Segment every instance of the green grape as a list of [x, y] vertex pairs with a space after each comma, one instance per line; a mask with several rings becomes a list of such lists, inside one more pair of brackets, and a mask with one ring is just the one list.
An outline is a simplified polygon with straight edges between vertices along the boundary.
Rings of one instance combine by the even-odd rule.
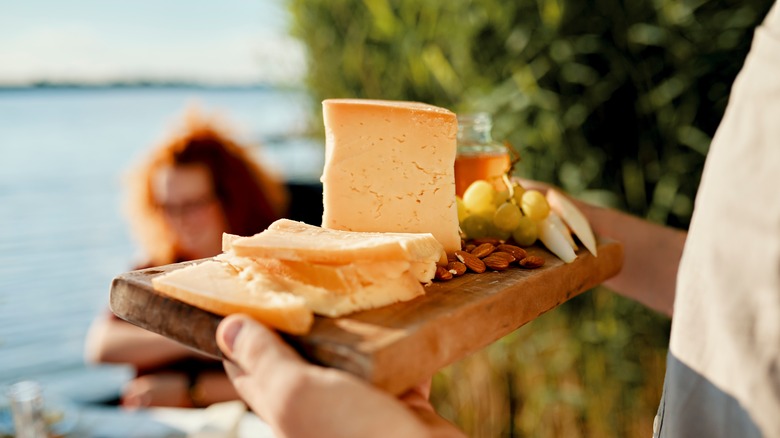
[[468, 216], [468, 210], [465, 205], [462, 199], [461, 198], [456, 196], [457, 210], [458, 221], [461, 222]]
[[521, 206], [522, 204], [522, 197], [523, 195], [526, 191], [524, 187], [518, 182], [514, 182], [512, 185], [513, 191], [513, 199], [516, 204], [516, 205]]
[[493, 202], [496, 207], [500, 207], [503, 204], [509, 201], [510, 197], [509, 196], [509, 191], [510, 190], [506, 189], [504, 190], [496, 191]]
[[509, 231], [503, 230], [497, 227], [491, 222], [487, 230], [487, 237], [495, 238], [504, 241], [508, 240], [511, 236], [511, 230]]
[[487, 207], [483, 210], [475, 213], [482, 216], [487, 217], [490, 222], [492, 223], [492, 219], [497, 209], [495, 205], [491, 204], [491, 205]]
[[519, 207], [514, 204], [509, 202], [506, 202], [498, 207], [493, 217], [493, 223], [498, 229], [511, 232], [513, 230], [519, 225], [522, 214]]
[[528, 190], [522, 195], [521, 206], [523, 213], [535, 221], [539, 221], [545, 218], [549, 214], [550, 208], [545, 197], [541, 192], [534, 190]]
[[512, 236], [516, 243], [521, 246], [530, 246], [537, 240], [538, 234], [537, 223], [527, 216], [521, 217], [518, 225], [512, 232]]
[[488, 237], [492, 227], [492, 223], [490, 219], [484, 216], [476, 214], [474, 214], [465, 218], [460, 224], [461, 229], [469, 239], [475, 239]]
[[496, 191], [492, 185], [486, 181], [482, 180], [476, 180], [466, 190], [463, 195], [463, 202], [467, 209], [472, 213], [482, 214], [496, 210], [493, 201]]

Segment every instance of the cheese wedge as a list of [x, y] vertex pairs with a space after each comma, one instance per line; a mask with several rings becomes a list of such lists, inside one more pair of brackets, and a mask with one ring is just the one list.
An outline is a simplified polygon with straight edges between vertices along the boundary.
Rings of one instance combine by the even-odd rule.
[[152, 279], [153, 288], [173, 298], [210, 312], [223, 316], [239, 312], [248, 314], [264, 324], [292, 334], [303, 334], [308, 332], [313, 321], [312, 310], [307, 306], [305, 298], [290, 293], [267, 279], [259, 277], [251, 281], [239, 277], [237, 270], [229, 264], [214, 260], [208, 260], [168, 272]]
[[223, 246], [228, 239], [228, 244], [238, 257], [268, 258], [328, 264], [347, 264], [355, 262], [378, 261], [402, 261], [430, 263], [436, 263], [447, 259], [442, 245], [430, 234], [416, 233], [370, 233], [352, 232], [328, 229], [286, 219], [280, 219], [270, 225], [267, 230], [250, 237], [223, 238]]
[[443, 246], [446, 251], [459, 250], [461, 245], [458, 226], [454, 176], [454, 163], [456, 151], [457, 119], [455, 114], [443, 108], [415, 102], [356, 99], [329, 99], [322, 102], [326, 136], [326, 153], [324, 170], [322, 175], [324, 207], [322, 227], [341, 230], [367, 232], [431, 233]]

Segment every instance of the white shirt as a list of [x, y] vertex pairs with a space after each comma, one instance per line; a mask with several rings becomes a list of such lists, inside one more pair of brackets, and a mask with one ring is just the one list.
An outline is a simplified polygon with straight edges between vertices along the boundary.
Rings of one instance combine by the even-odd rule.
[[751, 50], [734, 84], [726, 113], [710, 147], [678, 275], [669, 355], [663, 397], [655, 426], [654, 436], [719, 437], [780, 436], [780, 3], [776, 3], [762, 25], [756, 29]]

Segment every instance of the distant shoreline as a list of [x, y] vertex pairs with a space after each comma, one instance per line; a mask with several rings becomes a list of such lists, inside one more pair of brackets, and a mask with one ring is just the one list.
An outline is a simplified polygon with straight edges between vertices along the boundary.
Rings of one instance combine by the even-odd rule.
[[282, 90], [291, 91], [306, 91], [300, 86], [264, 84], [215, 84], [191, 82], [183, 82], [173, 81], [169, 82], [161, 81], [129, 81], [125, 82], [95, 83], [61, 82], [37, 82], [29, 84], [19, 85], [6, 85], [0, 84], [0, 92], [9, 91], [50, 90], [104, 90], [127, 89], [198, 89], [221, 90], [271, 90], [278, 91]]

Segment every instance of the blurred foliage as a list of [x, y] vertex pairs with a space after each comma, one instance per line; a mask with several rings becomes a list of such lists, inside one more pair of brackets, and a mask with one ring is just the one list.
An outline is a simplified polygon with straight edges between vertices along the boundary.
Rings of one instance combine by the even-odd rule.
[[[516, 174], [556, 184], [586, 200], [618, 208], [660, 223], [685, 228], [689, 222], [705, 156], [728, 99], [729, 89], [750, 47], [753, 30], [767, 12], [773, 0], [658, 0], [639, 2], [624, 0], [526, 0], [510, 2], [495, 0], [341, 0], [287, 0], [293, 16], [293, 32], [308, 47], [309, 69], [307, 85], [316, 102], [330, 97], [357, 97], [424, 101], [460, 112], [486, 111], [494, 115], [494, 138], [508, 140], [524, 158]], [[669, 322], [640, 306], [606, 291], [595, 290], [560, 307], [483, 351], [445, 369], [437, 376], [433, 399], [441, 412], [473, 436], [648, 436], [660, 394]]]
[[665, 363], [665, 350], [668, 337], [668, 324], [659, 324], [659, 318], [605, 289], [597, 288], [544, 315], [488, 347], [446, 368], [435, 376], [431, 399], [438, 412], [455, 423], [473, 437], [527, 436], [544, 437], [651, 437], [653, 418], [661, 396]]

